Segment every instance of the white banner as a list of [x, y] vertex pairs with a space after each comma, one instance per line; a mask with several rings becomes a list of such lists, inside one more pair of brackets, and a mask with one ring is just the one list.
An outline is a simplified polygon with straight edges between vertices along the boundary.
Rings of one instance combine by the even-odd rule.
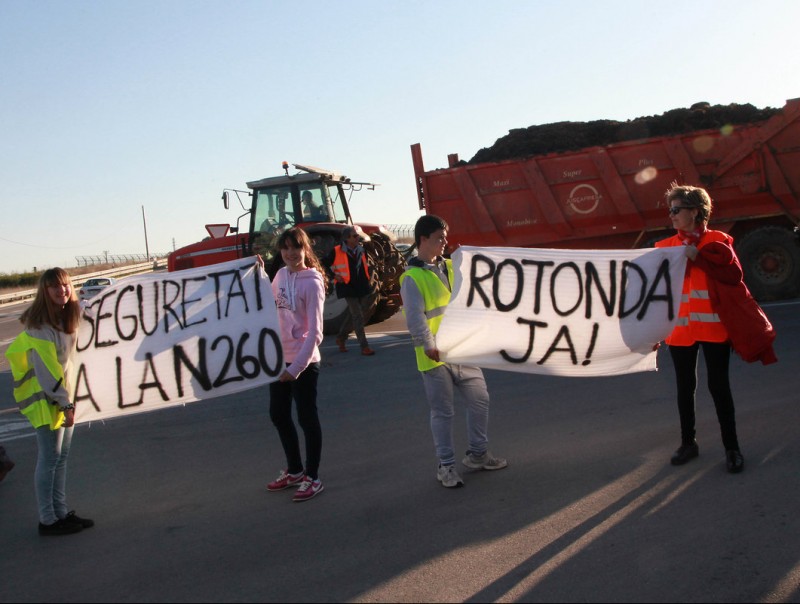
[[92, 298], [84, 310], [78, 338], [76, 359], [72, 378], [77, 423], [148, 411], [243, 391], [275, 381], [285, 367], [279, 336], [278, 316], [269, 280], [253, 259], [243, 259], [200, 268], [164, 274], [152, 274], [126, 278]]
[[569, 250], [518, 248], [483, 248], [462, 246], [452, 256], [455, 272], [454, 291], [436, 337], [437, 346], [447, 362], [475, 365], [486, 368], [562, 376], [605, 376], [657, 369], [655, 345], [671, 333], [677, 317], [686, 262], [683, 249], [679, 247], [637, 250]]

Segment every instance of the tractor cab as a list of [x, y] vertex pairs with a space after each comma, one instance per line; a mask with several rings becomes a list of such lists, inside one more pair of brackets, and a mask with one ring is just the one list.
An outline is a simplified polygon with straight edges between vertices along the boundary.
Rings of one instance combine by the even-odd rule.
[[344, 186], [349, 186], [348, 182], [336, 179], [329, 173], [314, 173], [273, 177], [247, 183], [253, 194], [250, 232], [254, 234], [259, 233], [279, 233], [293, 226], [306, 223], [334, 223], [347, 224], [352, 222], [346, 200]]
[[[374, 190], [375, 183], [356, 182], [335, 171], [297, 164], [291, 164], [300, 172], [290, 175], [288, 162], [283, 162], [284, 175], [265, 178], [247, 183], [252, 200], [248, 211], [250, 220], [247, 254], [261, 254], [268, 263], [273, 259], [275, 242], [282, 232], [294, 226], [301, 226], [310, 236], [316, 252], [323, 259], [339, 239], [339, 235], [344, 227], [353, 223], [347, 201], [352, 193], [365, 187]], [[228, 208], [228, 195], [226, 190], [223, 194], [223, 200]], [[365, 238], [369, 240], [369, 235], [364, 233]]]

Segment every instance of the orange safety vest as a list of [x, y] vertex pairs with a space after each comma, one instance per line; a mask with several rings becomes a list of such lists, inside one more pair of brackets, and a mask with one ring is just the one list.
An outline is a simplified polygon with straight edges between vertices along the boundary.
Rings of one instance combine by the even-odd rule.
[[[668, 345], [681, 346], [689, 346], [697, 342], [725, 342], [729, 340], [729, 336], [710, 300], [707, 274], [689, 260], [684, 278], [681, 302], [676, 326], [665, 341]], [[730, 237], [719, 231], [706, 231], [698, 245], [698, 250], [711, 242], [728, 242]], [[669, 247], [683, 245], [680, 237], [677, 235], [656, 243], [656, 247]]]
[[[350, 281], [350, 271], [348, 258], [348, 254], [343, 250], [342, 245], [339, 245], [334, 248], [335, 254], [333, 263], [331, 267], [335, 275], [341, 278], [343, 283], [348, 284]], [[369, 273], [365, 254], [362, 263], [367, 280], [369, 281]]]

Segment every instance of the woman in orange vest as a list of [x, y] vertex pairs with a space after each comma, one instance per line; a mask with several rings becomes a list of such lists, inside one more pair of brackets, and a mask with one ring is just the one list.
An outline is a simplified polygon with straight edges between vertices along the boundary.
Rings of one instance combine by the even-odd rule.
[[742, 472], [744, 464], [737, 437], [734, 406], [729, 379], [729, 367], [731, 352], [729, 332], [718, 311], [716, 288], [739, 285], [743, 287], [741, 266], [733, 249], [733, 239], [725, 233], [706, 229], [712, 210], [712, 200], [703, 188], [673, 184], [665, 195], [672, 224], [678, 234], [657, 243], [655, 247], [683, 246], [688, 260], [677, 324], [666, 340], [675, 369], [682, 444], [671, 457], [671, 465], [682, 465], [699, 455], [699, 449], [695, 436], [695, 396], [697, 385], [697, 364], [699, 349], [702, 348], [708, 375], [708, 387], [714, 402], [726, 455], [727, 470], [732, 473]]

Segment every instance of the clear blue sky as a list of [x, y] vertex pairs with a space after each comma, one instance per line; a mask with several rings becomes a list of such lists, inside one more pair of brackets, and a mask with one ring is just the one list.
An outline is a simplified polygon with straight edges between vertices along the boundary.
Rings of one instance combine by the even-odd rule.
[[669, 2], [564, 0], [306, 1], [301, 3], [269, 0], [0, 0], [0, 196], [0, 272], [16, 272], [59, 265], [71, 268], [80, 255], [144, 253], [143, 205], [150, 253], [164, 252], [205, 238], [205, 223], [235, 223], [240, 208], [225, 211], [220, 200], [222, 188], [246, 188], [245, 182], [279, 174], [282, 160], [336, 169], [353, 178], [382, 184], [376, 191], [356, 194], [351, 207], [356, 220], [411, 224], [419, 216], [409, 146], [421, 142], [427, 170], [445, 166], [448, 152], [467, 159], [512, 129], [557, 121], [626, 120], [704, 101], [714, 104], [751, 103], [758, 107], [782, 107], [787, 99], [800, 97], [800, 53], [796, 49], [800, 4], [797, 0], [682, 0]]

